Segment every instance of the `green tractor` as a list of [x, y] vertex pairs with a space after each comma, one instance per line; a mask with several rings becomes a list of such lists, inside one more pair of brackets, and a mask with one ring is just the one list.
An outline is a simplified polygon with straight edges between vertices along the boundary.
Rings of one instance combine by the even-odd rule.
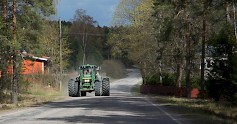
[[79, 67], [79, 76], [74, 80], [75, 79], [70, 79], [68, 83], [68, 88], [69, 96], [74, 97], [86, 96], [86, 93], [95, 91], [95, 96], [109, 96], [110, 94], [110, 85], [109, 78], [103, 77], [100, 76], [98, 72], [99, 68], [97, 66], [86, 64], [88, 65], [83, 65]]

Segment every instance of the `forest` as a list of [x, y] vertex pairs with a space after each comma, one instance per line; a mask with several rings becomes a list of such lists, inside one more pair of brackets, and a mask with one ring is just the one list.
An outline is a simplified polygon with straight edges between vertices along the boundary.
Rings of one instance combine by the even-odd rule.
[[[189, 91], [193, 87], [201, 88], [202, 98], [208, 97], [218, 101], [222, 99], [236, 105], [237, 77], [237, 64], [236, 47], [237, 43], [236, 10], [237, 1], [233, 0], [122, 0], [116, 8], [111, 27], [100, 27], [97, 22], [82, 9], [77, 9], [74, 16], [71, 21], [51, 20], [50, 16], [55, 14], [57, 1], [47, 0], [3, 0], [0, 4], [0, 69], [1, 73], [0, 84], [0, 103], [17, 103], [19, 99], [19, 94], [23, 94], [27, 92], [32, 82], [40, 82], [44, 85], [58, 88], [62, 77], [61, 73], [66, 73], [72, 70], [76, 70], [79, 65], [86, 63], [101, 65], [104, 60], [118, 60], [123, 62], [126, 67], [135, 67], [140, 70], [144, 84], [149, 85], [169, 85], [186, 88], [186, 97], [190, 97]], [[22, 70], [23, 52], [39, 57], [50, 57], [50, 61], [48, 67], [49, 73], [47, 76], [33, 75], [22, 75]], [[12, 73], [9, 73], [9, 67], [12, 67]], [[31, 76], [30, 80], [26, 80], [27, 76]]]
[[108, 42], [111, 44], [111, 49], [112, 55], [122, 59], [130, 59], [135, 66], [140, 69], [143, 80], [143, 84], [148, 85], [155, 85], [183, 87], [186, 89], [186, 97], [190, 98], [190, 89], [195, 87], [201, 90], [200, 98], [211, 98], [217, 102], [221, 100], [228, 101], [231, 103], [236, 104], [237, 78], [236, 43], [237, 43], [236, 20], [236, 5], [237, 1], [233, 0], [122, 0], [116, 9], [113, 20], [113, 28], [111, 28]]

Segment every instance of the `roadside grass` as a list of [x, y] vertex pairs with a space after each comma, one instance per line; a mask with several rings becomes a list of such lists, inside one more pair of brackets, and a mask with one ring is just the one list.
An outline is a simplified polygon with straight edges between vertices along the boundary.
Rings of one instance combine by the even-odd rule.
[[[44, 86], [40, 84], [34, 83], [36, 84], [32, 85], [31, 86], [27, 92], [21, 93], [18, 96], [18, 104], [14, 105], [16, 104], [4, 103], [0, 104], [0, 111], [11, 110], [18, 109], [24, 107], [35, 106], [43, 104], [49, 102], [62, 99], [65, 97], [63, 96], [62, 96], [59, 90], [55, 88], [47, 86]], [[11, 96], [8, 96], [9, 100], [7, 101], [10, 101]]]
[[[225, 102], [216, 103], [211, 100], [195, 99], [179, 98], [171, 96], [147, 95], [150, 99], [156, 103], [157, 103], [161, 106], [162, 106], [169, 111], [176, 113], [177, 118], [188, 118], [191, 123], [198, 124], [202, 123], [204, 124], [208, 123], [209, 124], [237, 124], [237, 106], [234, 106], [229, 104]], [[142, 95], [140, 92], [140, 86], [142, 82], [139, 82], [139, 83], [133, 86], [131, 90], [131, 91], [134, 96], [138, 96]]]
[[131, 91], [129, 91], [133, 94], [131, 95], [137, 96], [141, 95], [140, 91], [140, 87], [142, 83], [142, 81], [141, 81], [136, 84], [137, 85], [132, 86]]
[[206, 120], [202, 120], [202, 121], [209, 122], [214, 122], [224, 124], [237, 124], [237, 106], [233, 106], [229, 104], [225, 103], [216, 103], [210, 100], [194, 99], [181, 98], [162, 96], [156, 96], [154, 97], [158, 102], [169, 103], [170, 105], [171, 106], [180, 108], [181, 111], [186, 112], [193, 112], [198, 114], [199, 115], [203, 116], [207, 116]]

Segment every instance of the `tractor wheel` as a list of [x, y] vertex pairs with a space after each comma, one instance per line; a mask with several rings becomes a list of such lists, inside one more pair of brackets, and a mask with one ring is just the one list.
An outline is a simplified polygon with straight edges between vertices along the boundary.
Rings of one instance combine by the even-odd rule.
[[95, 96], [101, 96], [102, 95], [101, 90], [101, 82], [99, 81], [95, 81]]
[[110, 96], [110, 83], [108, 78], [104, 78], [102, 82], [102, 96]]
[[81, 91], [81, 96], [86, 96], [86, 92], [85, 91]]
[[78, 82], [74, 81], [76, 80], [70, 79], [68, 83], [68, 90], [69, 96], [74, 97], [76, 97], [80, 95], [79, 93]]

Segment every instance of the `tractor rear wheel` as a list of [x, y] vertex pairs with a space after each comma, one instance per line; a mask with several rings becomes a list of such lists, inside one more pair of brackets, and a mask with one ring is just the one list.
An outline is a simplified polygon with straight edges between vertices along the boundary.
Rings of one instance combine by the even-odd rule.
[[110, 86], [109, 79], [108, 78], [104, 78], [102, 82], [102, 96], [110, 96]]
[[68, 83], [68, 90], [69, 96], [74, 97], [80, 96], [78, 82], [77, 83], [74, 79], [70, 79]]
[[102, 95], [101, 90], [102, 86], [101, 88], [101, 82], [99, 81], [95, 81], [95, 96], [101, 96]]

